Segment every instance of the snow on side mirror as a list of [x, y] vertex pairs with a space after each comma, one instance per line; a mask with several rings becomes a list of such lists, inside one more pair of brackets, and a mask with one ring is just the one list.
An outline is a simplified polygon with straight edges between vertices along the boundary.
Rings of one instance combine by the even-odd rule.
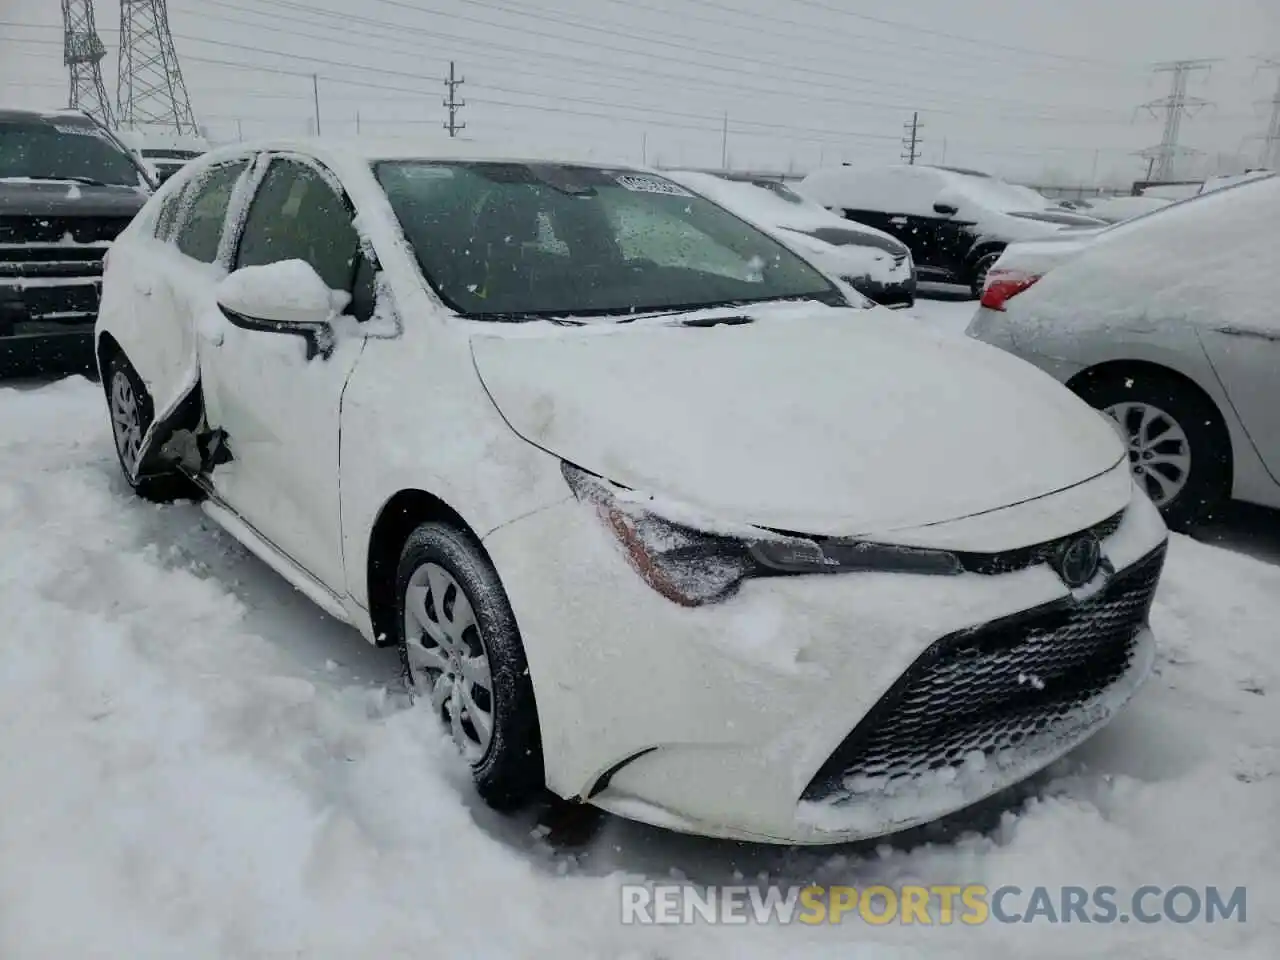
[[307, 360], [319, 355], [327, 358], [332, 352], [334, 338], [331, 321], [346, 305], [347, 294], [330, 290], [309, 263], [295, 259], [259, 266], [245, 267], [233, 272], [222, 281], [217, 290], [217, 300], [222, 313], [233, 324], [246, 330], [299, 336], [307, 342]]

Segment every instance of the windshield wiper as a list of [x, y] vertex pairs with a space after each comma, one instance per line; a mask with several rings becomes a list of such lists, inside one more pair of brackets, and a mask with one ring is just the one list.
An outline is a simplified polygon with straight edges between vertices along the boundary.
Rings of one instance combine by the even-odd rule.
[[570, 326], [583, 326], [583, 321], [561, 316], [527, 312], [495, 312], [465, 315], [467, 319], [487, 322], [510, 323], [548, 322], [559, 325]]
[[38, 181], [57, 182], [71, 182], [84, 185], [93, 186], [109, 186], [106, 182], [87, 177], [79, 176], [30, 175], [19, 178], [11, 177], [5, 177], [0, 179], [21, 179]]

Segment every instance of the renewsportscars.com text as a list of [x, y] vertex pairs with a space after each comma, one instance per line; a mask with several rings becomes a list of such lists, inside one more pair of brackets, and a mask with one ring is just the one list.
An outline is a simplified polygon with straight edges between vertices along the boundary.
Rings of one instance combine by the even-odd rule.
[[822, 886], [792, 887], [725, 886], [699, 887], [683, 884], [622, 886], [621, 920], [625, 924], [681, 925], [699, 923], [722, 924], [836, 924], [848, 922], [914, 925], [1067, 923], [1124, 924], [1247, 922], [1247, 888], [1142, 885], [1125, 893], [1112, 886], [1021, 887], [1009, 885], [992, 888], [982, 885]]

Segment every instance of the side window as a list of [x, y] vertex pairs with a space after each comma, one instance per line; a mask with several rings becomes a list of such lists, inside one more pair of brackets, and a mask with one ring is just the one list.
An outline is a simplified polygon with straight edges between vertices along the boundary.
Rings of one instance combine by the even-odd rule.
[[165, 241], [169, 240], [176, 220], [185, 189], [176, 191], [163, 202], [157, 220], [154, 234], [156, 238]]
[[215, 262], [230, 200], [235, 184], [248, 166], [248, 161], [239, 161], [212, 169], [186, 188], [182, 205], [187, 211], [177, 232], [176, 243], [179, 250], [196, 260], [207, 263]]
[[319, 173], [307, 165], [289, 159], [275, 159], [272, 163], [250, 207], [236, 256], [235, 267], [256, 266], [292, 259], [301, 259], [312, 266], [330, 289], [350, 292], [353, 285], [355, 264], [359, 254], [359, 238], [348, 206]]

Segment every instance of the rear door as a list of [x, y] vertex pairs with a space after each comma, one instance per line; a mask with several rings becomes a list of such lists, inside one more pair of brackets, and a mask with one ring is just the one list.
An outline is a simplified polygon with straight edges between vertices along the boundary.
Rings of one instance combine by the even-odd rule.
[[1280, 479], [1280, 308], [1269, 312], [1260, 311], [1249, 318], [1219, 322], [1201, 329], [1200, 334], [1207, 353], [1240, 419], [1273, 478]]
[[115, 245], [112, 251], [112, 281], [104, 291], [102, 312], [147, 386], [155, 405], [155, 421], [144, 442], [143, 457], [167, 440], [170, 434], [169, 417], [194, 388], [199, 378], [197, 328], [215, 305], [214, 290], [227, 270], [220, 246], [238, 187], [248, 181], [254, 158], [249, 154], [206, 168], [162, 202], [153, 236]]

